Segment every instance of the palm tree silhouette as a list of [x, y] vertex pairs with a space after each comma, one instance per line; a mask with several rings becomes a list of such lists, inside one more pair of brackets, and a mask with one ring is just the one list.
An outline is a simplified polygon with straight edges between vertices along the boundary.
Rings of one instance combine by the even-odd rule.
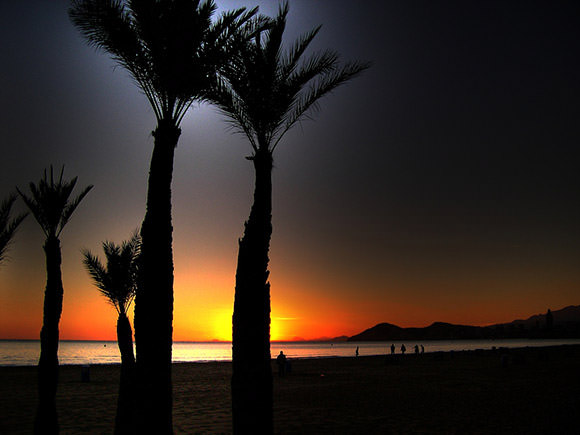
[[225, 13], [214, 23], [212, 17], [217, 8], [213, 0], [125, 0], [74, 0], [68, 14], [89, 44], [109, 53], [115, 61], [127, 70], [149, 101], [157, 120], [157, 126], [153, 132], [154, 144], [149, 173], [146, 212], [141, 228], [143, 277], [135, 298], [135, 329], [137, 374], [141, 391], [138, 402], [140, 432], [172, 433], [172, 402], [171, 367], [173, 304], [173, 269], [171, 203], [171, 185], [175, 150], [181, 131], [179, 127], [184, 115], [193, 102], [207, 99], [207, 91], [215, 81], [218, 70], [229, 61], [238, 41], [238, 30], [245, 26], [253, 27], [256, 8], [248, 11], [244, 8]]
[[314, 109], [318, 100], [368, 67], [367, 63], [352, 62], [340, 67], [337, 53], [326, 51], [303, 60], [303, 54], [319, 31], [320, 26], [300, 37], [286, 54], [281, 48], [288, 10], [288, 3], [282, 4], [277, 17], [270, 23], [270, 27], [244, 46], [225, 72], [214, 92], [212, 99], [230, 120], [236, 129], [246, 135], [254, 152], [248, 159], [252, 161], [255, 171], [254, 201], [239, 246], [233, 319], [233, 361], [232, 394], [233, 426], [235, 433], [272, 433], [272, 381], [270, 347], [270, 285], [268, 281], [268, 253], [272, 230], [271, 211], [273, 152], [286, 132], [297, 122]]
[[45, 169], [43, 178], [36, 184], [29, 183], [30, 196], [17, 189], [19, 194], [42, 229], [46, 238], [43, 247], [46, 259], [46, 271], [47, 279], [44, 297], [43, 316], [43, 323], [40, 335], [41, 349], [38, 367], [38, 388], [39, 398], [34, 427], [35, 433], [58, 433], [58, 420], [55, 403], [58, 380], [58, 361], [59, 323], [62, 311], [63, 291], [61, 272], [61, 250], [59, 237], [65, 226], [69, 221], [76, 208], [93, 186], [85, 187], [75, 199], [69, 200], [77, 181], [77, 176], [68, 182], [63, 179], [64, 165], [56, 181], [51, 166], [49, 179]]
[[117, 339], [121, 357], [121, 371], [115, 428], [115, 433], [133, 433], [134, 425], [133, 417], [134, 407], [134, 373], [135, 359], [133, 349], [132, 330], [131, 325], [127, 316], [127, 312], [135, 295], [136, 290], [140, 249], [140, 237], [136, 231], [131, 238], [120, 245], [107, 241], [102, 244], [106, 260], [106, 267], [97, 257], [87, 250], [83, 251], [83, 262], [96, 287], [118, 313], [117, 328]]
[[19, 226], [27, 215], [27, 213], [21, 214], [11, 219], [11, 209], [16, 199], [16, 195], [11, 194], [5, 199], [4, 199], [0, 205], [0, 264], [7, 259], [6, 255], [10, 244]]

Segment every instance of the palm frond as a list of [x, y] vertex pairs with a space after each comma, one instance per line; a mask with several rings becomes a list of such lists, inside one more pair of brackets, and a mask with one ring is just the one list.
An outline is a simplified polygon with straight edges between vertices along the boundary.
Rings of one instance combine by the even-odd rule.
[[83, 262], [87, 271], [98, 289], [111, 305], [115, 307], [116, 311], [121, 312], [117, 302], [117, 297], [112, 286], [106, 269], [97, 257], [88, 250], [82, 250]]
[[16, 187], [16, 190], [18, 194], [22, 199], [25, 204], [40, 225], [44, 232], [44, 228], [43, 226], [40, 222], [37, 217], [38, 213], [33, 209], [37, 206], [36, 205], [32, 200], [32, 199], [27, 196]]
[[248, 116], [249, 111], [243, 99], [237, 94], [229, 83], [222, 78], [218, 78], [217, 82], [212, 91], [211, 98], [218, 108], [225, 116], [231, 120], [230, 124], [234, 131], [245, 134], [249, 140], [254, 150], [258, 150], [252, 121]]
[[198, 96], [199, 101], [213, 101], [214, 87], [220, 87], [220, 81], [223, 77], [223, 72], [227, 70], [233, 71], [239, 67], [239, 54], [244, 48], [249, 40], [258, 32], [264, 29], [269, 22], [262, 16], [257, 16], [257, 7], [250, 10], [243, 8], [224, 13], [210, 28], [204, 47], [204, 58], [216, 66], [207, 76], [206, 87]]
[[327, 49], [326, 51], [319, 53], [313, 55], [307, 60], [296, 70], [288, 76], [283, 78], [286, 80], [291, 92], [298, 93], [308, 82], [317, 77], [324, 76], [336, 70], [339, 57], [337, 53]]
[[16, 195], [11, 194], [3, 200], [0, 206], [0, 264], [7, 259], [7, 251], [19, 226], [27, 215], [27, 213], [21, 214], [11, 219], [11, 209], [16, 199]]
[[288, 77], [293, 73], [301, 58], [309, 46], [320, 30], [322, 26], [318, 26], [306, 34], [300, 36], [297, 41], [295, 41], [292, 47], [284, 57], [282, 58], [280, 68], [280, 75], [283, 77]]
[[[223, 44], [226, 40], [235, 35], [233, 31], [241, 27], [245, 23], [249, 21], [257, 12], [258, 8], [256, 7], [248, 11], [246, 8], [241, 8], [234, 10], [225, 12], [212, 24], [210, 24], [209, 33], [214, 37], [210, 40], [220, 41], [220, 37]], [[223, 45], [218, 43], [216, 46]]]
[[273, 20], [272, 24], [268, 30], [263, 52], [266, 64], [275, 70], [280, 62], [283, 35], [286, 28], [286, 22], [289, 9], [288, 3], [286, 2], [280, 5], [277, 17]]
[[90, 186], [85, 187], [81, 193], [72, 201], [67, 203], [62, 212], [61, 217], [59, 224], [59, 228], [57, 234], [57, 238], [64, 228], [67, 223], [69, 222], [70, 218], [80, 203], [88, 193], [93, 187], [93, 185], [88, 185]]
[[296, 99], [294, 103], [289, 109], [283, 129], [279, 133], [276, 140], [271, 149], [274, 150], [282, 137], [293, 125], [305, 116], [308, 112], [312, 110], [316, 111], [318, 102], [321, 98], [335, 90], [336, 88], [354, 78], [370, 67], [370, 63], [364, 62], [351, 62], [330, 74], [325, 75], [317, 82], [311, 85], [307, 91]]
[[146, 73], [145, 57], [133, 26], [132, 15], [125, 6], [123, 1], [115, 0], [73, 0], [69, 12], [69, 16], [74, 25], [78, 28], [89, 45], [110, 53], [115, 61], [127, 69], [136, 81], [140, 83]]

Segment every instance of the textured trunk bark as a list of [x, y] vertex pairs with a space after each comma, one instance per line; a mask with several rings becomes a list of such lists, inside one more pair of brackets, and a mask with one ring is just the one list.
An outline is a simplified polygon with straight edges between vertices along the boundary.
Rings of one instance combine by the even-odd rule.
[[161, 120], [153, 133], [155, 140], [149, 175], [146, 213], [141, 230], [142, 245], [141, 250], [142, 274], [135, 301], [135, 316], [136, 364], [139, 389], [137, 427], [139, 433], [172, 434], [172, 393], [171, 370], [173, 303], [173, 270], [171, 204], [171, 186], [175, 148], [180, 134], [180, 129], [171, 121]]
[[56, 408], [56, 395], [58, 380], [58, 355], [59, 333], [59, 323], [62, 311], [63, 293], [63, 287], [61, 275], [61, 252], [59, 239], [55, 237], [49, 237], [44, 244], [47, 278], [44, 301], [43, 324], [40, 335], [41, 351], [38, 366], [38, 404], [34, 426], [34, 434], [55, 434], [59, 432], [58, 419]]
[[270, 345], [270, 285], [268, 281], [268, 254], [272, 230], [271, 215], [271, 206], [272, 186], [271, 180], [272, 164], [272, 155], [268, 150], [257, 152], [253, 159], [255, 171], [255, 182], [254, 199], [249, 218], [245, 225], [244, 235], [239, 244], [239, 248], [233, 319], [233, 359], [232, 398], [233, 430], [235, 434], [260, 433], [273, 433], [272, 384]]
[[117, 336], [118, 344], [121, 355], [121, 369], [116, 419], [115, 420], [115, 434], [130, 434], [135, 433], [135, 424], [134, 420], [135, 406], [135, 385], [134, 381], [135, 371], [135, 359], [133, 349], [132, 331], [130, 323], [125, 313], [120, 313], [117, 322]]

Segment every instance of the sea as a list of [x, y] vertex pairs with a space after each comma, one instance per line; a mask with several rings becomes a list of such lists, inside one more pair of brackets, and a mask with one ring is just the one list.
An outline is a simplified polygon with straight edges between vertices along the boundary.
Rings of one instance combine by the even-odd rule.
[[[360, 356], [382, 355], [389, 354], [391, 344], [395, 345], [397, 354], [401, 353], [401, 344], [405, 345], [408, 354], [413, 353], [415, 344], [420, 348], [422, 344], [426, 353], [430, 352], [475, 350], [480, 349], [534, 347], [580, 344], [580, 339], [503, 339], [499, 340], [433, 340], [417, 342], [412, 341], [366, 342], [271, 342], [271, 354], [274, 358], [281, 350], [289, 358], [353, 357], [357, 349]], [[59, 361], [61, 365], [120, 364], [120, 355], [117, 343], [113, 341], [61, 341], [59, 347]], [[192, 362], [232, 361], [231, 342], [174, 342], [172, 356], [175, 363]], [[0, 366], [32, 366], [37, 364], [40, 352], [40, 342], [36, 340], [0, 340]]]

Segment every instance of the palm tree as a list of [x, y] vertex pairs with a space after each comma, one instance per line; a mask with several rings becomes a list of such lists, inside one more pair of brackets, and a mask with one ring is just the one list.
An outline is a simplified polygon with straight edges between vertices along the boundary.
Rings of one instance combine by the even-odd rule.
[[369, 64], [353, 62], [339, 67], [338, 55], [330, 50], [302, 60], [303, 54], [318, 32], [319, 26], [297, 40], [289, 51], [283, 53], [282, 42], [288, 11], [286, 2], [280, 7], [278, 15], [265, 30], [244, 46], [224, 74], [214, 92], [212, 99], [233, 124], [236, 129], [246, 135], [254, 152], [248, 159], [252, 161], [255, 171], [254, 200], [239, 247], [233, 319], [233, 355], [232, 404], [234, 433], [269, 433], [273, 432], [272, 415], [272, 381], [270, 347], [270, 290], [268, 264], [268, 254], [272, 230], [271, 211], [273, 152], [285, 133], [297, 122], [313, 110], [320, 99], [367, 68]]
[[138, 384], [142, 390], [138, 396], [139, 428], [140, 432], [172, 433], [172, 402], [171, 367], [173, 304], [173, 269], [171, 203], [171, 188], [174, 154], [181, 131], [179, 125], [192, 102], [206, 99], [207, 91], [215, 81], [217, 72], [229, 60], [238, 40], [239, 29], [256, 24], [253, 18], [258, 9], [247, 11], [243, 8], [223, 14], [217, 21], [211, 22], [217, 6], [212, 0], [74, 0], [68, 14], [89, 44], [109, 53], [115, 61], [127, 70], [148, 100], [156, 117], [157, 125], [153, 132], [154, 144], [149, 173], [146, 212], [141, 228], [143, 277], [135, 298], [135, 330]]
[[127, 316], [127, 312], [135, 295], [137, 284], [138, 262], [140, 247], [140, 237], [136, 231], [131, 238], [120, 245], [107, 241], [102, 244], [106, 260], [106, 266], [102, 264], [100, 259], [87, 250], [83, 251], [84, 258], [83, 262], [95, 285], [101, 293], [115, 309], [118, 313], [117, 328], [117, 339], [121, 357], [121, 371], [118, 402], [115, 424], [115, 434], [132, 433], [134, 428], [132, 415], [134, 411], [134, 373], [135, 359], [133, 349], [132, 330], [131, 325]]
[[27, 213], [21, 214], [12, 219], [11, 218], [11, 209], [16, 199], [16, 195], [11, 194], [5, 199], [4, 199], [0, 205], [0, 264], [7, 258], [6, 256], [8, 248], [19, 226], [27, 215]]
[[41, 351], [38, 366], [38, 385], [39, 399], [34, 428], [35, 433], [58, 433], [58, 420], [55, 403], [58, 380], [58, 361], [59, 323], [62, 311], [63, 291], [61, 272], [61, 250], [59, 237], [61, 233], [79, 204], [93, 186], [86, 186], [74, 200], [69, 200], [77, 181], [77, 176], [68, 182], [63, 179], [64, 165], [60, 173], [60, 177], [55, 181], [52, 166], [50, 166], [50, 180], [45, 169], [43, 178], [36, 184], [29, 183], [30, 196], [16, 189], [41, 227], [46, 237], [43, 248], [45, 253], [47, 279], [44, 297], [43, 318], [43, 324], [40, 335]]

